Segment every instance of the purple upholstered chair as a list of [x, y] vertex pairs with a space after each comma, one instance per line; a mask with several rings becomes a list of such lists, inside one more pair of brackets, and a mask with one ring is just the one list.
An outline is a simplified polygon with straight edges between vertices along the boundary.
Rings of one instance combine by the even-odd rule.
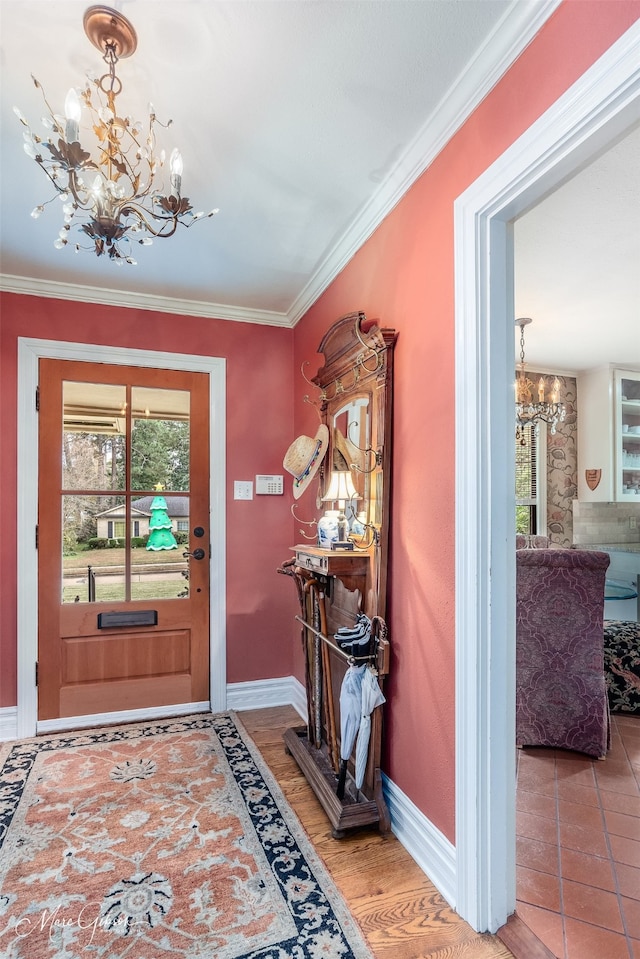
[[580, 751], [596, 757], [604, 757], [610, 742], [608, 705], [604, 669], [604, 645], [603, 622], [605, 577], [609, 561], [609, 554], [589, 550], [548, 548], [516, 550], [517, 591], [516, 596], [516, 743], [523, 746], [536, 745]]

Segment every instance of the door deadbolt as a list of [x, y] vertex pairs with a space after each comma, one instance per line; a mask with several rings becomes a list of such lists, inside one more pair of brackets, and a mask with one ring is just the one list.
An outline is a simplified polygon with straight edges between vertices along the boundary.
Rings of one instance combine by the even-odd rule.
[[184, 558], [191, 557], [196, 560], [200, 560], [204, 559], [205, 555], [205, 550], [200, 547], [191, 552], [187, 551], [183, 552]]

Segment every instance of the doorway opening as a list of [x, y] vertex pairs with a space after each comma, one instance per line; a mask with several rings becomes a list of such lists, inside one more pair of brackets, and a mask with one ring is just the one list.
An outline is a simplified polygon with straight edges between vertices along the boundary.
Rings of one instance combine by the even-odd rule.
[[456, 832], [457, 910], [475, 929], [495, 932], [515, 909], [515, 533], [513, 377], [515, 368], [512, 221], [632, 128], [640, 119], [640, 24], [635, 24], [515, 143], [455, 202], [456, 334], [456, 706]]

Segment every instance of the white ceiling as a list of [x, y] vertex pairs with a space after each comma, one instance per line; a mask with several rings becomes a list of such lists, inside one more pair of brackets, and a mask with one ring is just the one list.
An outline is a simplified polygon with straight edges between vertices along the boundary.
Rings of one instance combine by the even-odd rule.
[[[53, 248], [63, 218], [57, 201], [36, 221], [28, 214], [51, 195], [44, 175], [22, 150], [22, 129], [12, 110], [16, 104], [36, 130], [44, 109], [29, 74], [40, 79], [50, 104], [61, 113], [67, 88], [82, 85], [86, 72], [100, 72], [101, 58], [84, 34], [81, 17], [89, 3], [0, 0], [0, 213], [0, 284], [6, 289], [291, 326], [297, 321], [490, 89], [557, 6], [559, 0], [179, 0], [127, 0], [111, 3], [131, 20], [139, 36], [137, 53], [117, 66], [124, 90], [119, 102], [123, 113], [140, 116], [151, 99], [160, 118], [174, 120], [163, 141], [168, 153], [177, 144], [184, 155], [183, 190], [197, 209], [221, 208], [219, 215], [139, 252], [137, 266], [120, 268], [91, 254]], [[527, 359], [570, 370], [603, 361], [603, 346], [594, 339], [598, 329], [606, 329], [607, 345], [613, 344], [612, 328], [626, 318], [621, 342], [637, 334], [638, 286], [638, 234], [638, 139], [597, 162], [516, 224], [517, 313], [535, 317], [527, 332]], [[617, 346], [613, 362], [629, 356], [629, 347]], [[551, 329], [553, 356], [542, 354]], [[604, 290], [592, 286], [598, 278], [606, 282]]]
[[[514, 227], [516, 317], [531, 316], [532, 322], [525, 330], [525, 357], [527, 366], [568, 372], [584, 370], [609, 363], [624, 367], [640, 366], [640, 128], [636, 129], [518, 220]], [[518, 355], [520, 330], [515, 331]]]

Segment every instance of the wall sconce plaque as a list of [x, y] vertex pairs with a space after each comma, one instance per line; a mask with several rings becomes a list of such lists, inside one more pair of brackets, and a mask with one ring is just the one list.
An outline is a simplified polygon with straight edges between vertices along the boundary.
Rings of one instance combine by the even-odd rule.
[[592, 491], [596, 489], [600, 482], [601, 478], [601, 469], [586, 469], [585, 472], [585, 477], [588, 488]]

